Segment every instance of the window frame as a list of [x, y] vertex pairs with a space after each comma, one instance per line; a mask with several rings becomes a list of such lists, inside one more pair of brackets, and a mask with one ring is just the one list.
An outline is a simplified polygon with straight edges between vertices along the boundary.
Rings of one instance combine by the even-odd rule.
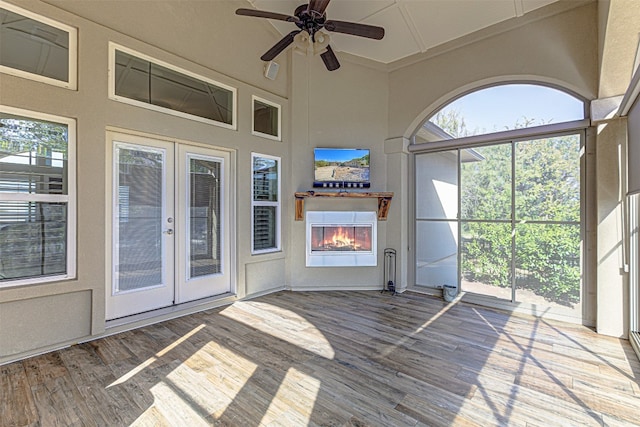
[[[237, 130], [237, 88], [222, 83], [160, 60], [113, 42], [109, 42], [108, 53], [108, 97], [113, 100], [127, 104], [183, 118], [217, 126], [231, 130]], [[232, 93], [232, 119], [230, 124], [179, 111], [153, 104], [147, 103], [116, 94], [115, 89], [116, 65], [115, 63], [116, 51], [120, 51], [127, 54], [170, 70], [229, 91]]]
[[78, 32], [77, 28], [29, 11], [17, 6], [5, 2], [0, 0], [0, 7], [10, 11], [66, 32], [69, 34], [68, 63], [68, 81], [64, 81], [14, 68], [0, 64], [0, 73], [3, 73], [47, 84], [72, 90], [77, 90], [78, 70], [77, 72], [78, 56]]
[[76, 267], [77, 250], [76, 246], [77, 234], [77, 192], [76, 185], [77, 179], [76, 172], [76, 148], [77, 144], [76, 133], [76, 123], [75, 119], [0, 105], [0, 112], [30, 119], [40, 120], [67, 125], [67, 173], [68, 189], [67, 194], [56, 195], [52, 194], [0, 193], [0, 201], [37, 202], [66, 203], [67, 208], [66, 265], [66, 273], [20, 279], [11, 279], [4, 281], [0, 280], [0, 289], [24, 285], [32, 285], [58, 281], [75, 279], [77, 274]]
[[[252, 135], [261, 137], [266, 138], [271, 140], [280, 141], [282, 140], [282, 110], [281, 105], [258, 96], [252, 95], [251, 113], [252, 121]], [[256, 101], [257, 101], [270, 106], [276, 108], [277, 112], [277, 135], [272, 135], [257, 131], [255, 128], [255, 105]]]
[[[282, 230], [281, 226], [282, 220], [282, 208], [281, 210], [282, 198], [281, 186], [282, 184], [282, 173], [281, 169], [282, 165], [281, 157], [251, 152], [251, 157], [251, 208], [251, 254], [256, 255], [268, 253], [279, 252], [282, 250], [281, 239]], [[277, 201], [263, 201], [254, 199], [254, 159], [263, 158], [276, 161], [277, 167]], [[276, 207], [275, 234], [275, 247], [263, 249], [254, 249], [255, 225], [254, 208], [258, 206]]]

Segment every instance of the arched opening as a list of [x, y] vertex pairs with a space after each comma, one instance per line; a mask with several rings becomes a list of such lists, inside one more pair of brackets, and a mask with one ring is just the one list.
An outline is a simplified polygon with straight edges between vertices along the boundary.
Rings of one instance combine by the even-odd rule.
[[[462, 95], [452, 100], [434, 112], [416, 132], [415, 142], [419, 143], [441, 139], [458, 138], [495, 133], [511, 130], [568, 122], [585, 118], [585, 103], [576, 97], [556, 88], [531, 83], [514, 83], [484, 87]], [[448, 135], [438, 134], [433, 136], [434, 126], [439, 128]]]
[[435, 112], [416, 132], [411, 150], [414, 154], [415, 224], [414, 240], [415, 288], [435, 292], [441, 288], [450, 292], [453, 286], [470, 299], [505, 308], [514, 308], [535, 314], [543, 313], [584, 323], [583, 300], [585, 295], [584, 252], [584, 188], [585, 102], [562, 91], [545, 86], [530, 84], [508, 84], [484, 88], [459, 97]]

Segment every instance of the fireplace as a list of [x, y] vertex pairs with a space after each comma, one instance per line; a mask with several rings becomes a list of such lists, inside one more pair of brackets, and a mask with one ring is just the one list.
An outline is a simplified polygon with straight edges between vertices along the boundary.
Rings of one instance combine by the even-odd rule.
[[377, 212], [347, 211], [307, 211], [306, 216], [306, 266], [311, 267], [367, 266], [377, 266]]

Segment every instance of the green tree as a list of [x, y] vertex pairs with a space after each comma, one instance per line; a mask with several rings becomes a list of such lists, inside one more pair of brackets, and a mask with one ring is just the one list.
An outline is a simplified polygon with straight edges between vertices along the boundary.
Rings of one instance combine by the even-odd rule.
[[67, 151], [67, 127], [61, 124], [31, 119], [24, 119], [13, 116], [5, 116], [0, 118], [0, 157], [28, 152], [31, 153], [36, 153], [38, 157], [49, 157], [53, 151], [63, 153], [65, 160]]
[[[575, 134], [462, 150], [460, 167], [462, 238], [461, 244], [462, 258], [461, 270], [467, 279], [479, 281], [496, 286], [511, 287], [512, 236], [515, 236], [515, 262], [516, 284], [518, 289], [528, 289], [556, 303], [570, 305], [578, 301], [580, 296], [580, 270], [579, 261], [580, 239], [580, 138]], [[479, 131], [470, 132], [458, 110], [442, 110], [430, 120], [455, 138], [472, 135]], [[524, 117], [515, 124], [514, 129], [546, 124], [544, 121]], [[515, 177], [512, 171], [512, 157], [515, 157]], [[515, 213], [514, 221], [511, 220], [512, 208]]]

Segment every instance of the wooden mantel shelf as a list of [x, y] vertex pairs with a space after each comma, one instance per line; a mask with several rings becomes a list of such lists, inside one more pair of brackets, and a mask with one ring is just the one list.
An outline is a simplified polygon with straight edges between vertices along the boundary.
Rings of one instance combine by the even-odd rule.
[[303, 192], [295, 192], [295, 220], [299, 221], [303, 220], [304, 214], [304, 199], [310, 197], [323, 197], [346, 198], [378, 198], [378, 203], [377, 216], [378, 220], [386, 220], [392, 197], [393, 197], [393, 192], [348, 192], [344, 191], [340, 192], [328, 192], [307, 191]]

